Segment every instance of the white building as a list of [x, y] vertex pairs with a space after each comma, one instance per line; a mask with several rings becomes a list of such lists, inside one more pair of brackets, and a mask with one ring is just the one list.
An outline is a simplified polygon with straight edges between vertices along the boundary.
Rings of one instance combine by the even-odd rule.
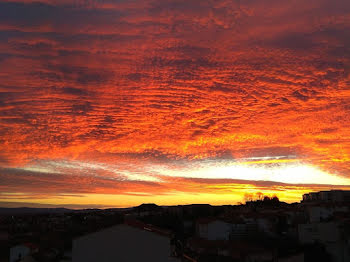
[[310, 192], [312, 193], [304, 194], [303, 197], [303, 202], [350, 202], [350, 191], [340, 190], [330, 190], [331, 191]]
[[[266, 213], [262, 214], [249, 213], [241, 216], [244, 222], [248, 225], [250, 226], [246, 228], [251, 230], [250, 231], [251, 233], [253, 228], [256, 232], [259, 231], [271, 236], [275, 234], [275, 225], [276, 225], [278, 221], [275, 215], [267, 214]], [[255, 225], [257, 227], [252, 227]]]
[[32, 244], [33, 243], [26, 243], [26, 244], [14, 246], [15, 247], [10, 248], [10, 255], [9, 262], [16, 262], [20, 260], [22, 261], [23, 260], [27, 258], [29, 259], [30, 255], [38, 251], [38, 247], [37, 246]]
[[320, 223], [300, 224], [298, 225], [298, 229], [299, 239], [300, 243], [305, 244], [319, 242], [323, 243], [330, 242], [335, 242], [339, 240], [340, 240], [340, 233], [339, 228], [336, 223], [332, 222], [327, 222], [329, 223]]
[[231, 230], [231, 224], [225, 222], [220, 220], [213, 219], [199, 219], [197, 222], [197, 235], [201, 238], [203, 238], [209, 240], [227, 240], [230, 238]]
[[325, 204], [323, 205], [311, 206], [307, 206], [305, 210], [308, 217], [310, 223], [315, 223], [322, 222], [332, 217], [335, 212], [346, 212], [350, 209], [346, 206], [339, 206], [332, 204]]
[[241, 239], [254, 234], [258, 231], [258, 225], [255, 223], [233, 222], [227, 222], [217, 219], [204, 219], [206, 218], [197, 220], [197, 236], [204, 239], [211, 240], [224, 240], [237, 239]]
[[114, 261], [137, 262], [141, 261], [164, 262], [174, 262], [179, 260], [171, 256], [170, 238], [165, 234], [150, 227], [143, 227], [126, 224], [121, 224], [101, 231], [83, 236], [78, 238], [73, 241], [72, 260], [74, 262], [107, 262]]
[[316, 243], [316, 242], [321, 243], [325, 246], [326, 250], [331, 256], [332, 262], [346, 262], [350, 261], [350, 243], [344, 239], [344, 230], [341, 224], [333, 222], [329, 222], [325, 223], [321, 223], [299, 224], [298, 226], [299, 242], [303, 244]]

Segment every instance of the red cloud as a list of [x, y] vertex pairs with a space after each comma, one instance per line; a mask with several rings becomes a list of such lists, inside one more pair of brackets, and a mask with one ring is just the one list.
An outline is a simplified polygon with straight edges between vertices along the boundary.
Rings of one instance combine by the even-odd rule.
[[[183, 161], [185, 167], [198, 159], [227, 159], [272, 156], [293, 156], [324, 171], [346, 177], [350, 176], [349, 73], [350, 5], [346, 0], [335, 3], [329, 0], [288, 3], [274, 0], [241, 2], [235, 1], [138, 1], [119, 3], [112, 1], [82, 1], [78, 4], [67, 1], [19, 1], [3, 1], [0, 5], [0, 163], [3, 167], [22, 168], [40, 160], [75, 160], [85, 162], [128, 166], [130, 172], [138, 172], [146, 165], [161, 163], [171, 168], [175, 161]], [[181, 190], [200, 193], [202, 189], [187, 179], [181, 182], [165, 179], [160, 183], [117, 182], [99, 177], [81, 177], [77, 174], [42, 178], [39, 174], [18, 177], [19, 186], [1, 184], [0, 192], [35, 192], [47, 183], [47, 194], [153, 192], [155, 185], [159, 194], [170, 190]], [[14, 174], [5, 174], [3, 180], [10, 181]], [[210, 187], [210, 192], [221, 191], [220, 187]], [[84, 183], [82, 188], [77, 187], [77, 181]], [[230, 185], [240, 184], [231, 180]]]

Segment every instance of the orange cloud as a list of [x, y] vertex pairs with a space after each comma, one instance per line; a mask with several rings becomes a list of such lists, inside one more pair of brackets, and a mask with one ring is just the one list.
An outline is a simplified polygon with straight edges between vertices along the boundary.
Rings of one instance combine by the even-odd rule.
[[[232, 0], [208, 1], [74, 1], [45, 0], [41, 1], [13, 0], [0, 2], [0, 150], [1, 180], [0, 192], [47, 196], [67, 194], [155, 194], [174, 192], [193, 194], [227, 192], [236, 187], [235, 192], [259, 188], [253, 180], [253, 186], [232, 180], [226, 185], [219, 184], [203, 188], [187, 178], [181, 182], [156, 172], [159, 165], [171, 171], [198, 167], [198, 161], [219, 161], [226, 160], [244, 162], [247, 166], [260, 165], [273, 171], [273, 166], [297, 162], [310, 166], [331, 176], [346, 179], [350, 177], [350, 127], [349, 123], [350, 45], [350, 4], [344, 0], [334, 3], [329, 0], [286, 3], [275, 0], [241, 2]], [[303, 186], [299, 182], [292, 185], [296, 191], [311, 190], [317, 186]], [[278, 193], [289, 185], [270, 186]], [[327, 184], [330, 189], [337, 180]], [[296, 200], [296, 193], [288, 199]], [[281, 182], [277, 179], [268, 183]], [[42, 192], [43, 184], [47, 190]]]

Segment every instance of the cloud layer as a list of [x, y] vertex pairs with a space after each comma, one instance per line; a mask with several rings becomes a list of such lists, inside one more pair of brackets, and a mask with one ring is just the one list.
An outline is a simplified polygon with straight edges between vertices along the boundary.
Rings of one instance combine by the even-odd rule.
[[[271, 165], [297, 161], [325, 173], [346, 179], [350, 177], [350, 26], [350, 3], [346, 0], [321, 0], [284, 2], [275, 0], [164, 1], [152, 0], [55, 1], [8, 0], [0, 2], [0, 164], [1, 168], [0, 191], [4, 194], [21, 193], [54, 197], [63, 194], [127, 194], [131, 192], [154, 195], [172, 192], [199, 194], [225, 192], [220, 186], [213, 188], [199, 186], [186, 176], [181, 182], [156, 170], [159, 165], [168, 170], [195, 170], [208, 161], [242, 161], [269, 169]], [[255, 190], [260, 182], [243, 183], [232, 180], [229, 185], [250, 185], [247, 190]], [[275, 162], [261, 162], [263, 157], [273, 157]], [[269, 186], [282, 180], [272, 179]], [[207, 183], [211, 184], [209, 177], [202, 177]], [[245, 174], [240, 174], [239, 179], [244, 179]]]

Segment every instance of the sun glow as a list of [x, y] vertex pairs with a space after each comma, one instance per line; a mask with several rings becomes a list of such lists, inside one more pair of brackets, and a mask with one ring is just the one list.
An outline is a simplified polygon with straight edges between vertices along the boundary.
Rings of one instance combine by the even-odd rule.
[[303, 184], [346, 185], [350, 185], [350, 179], [330, 174], [310, 165], [297, 162], [289, 163], [285, 161], [281, 161], [280, 163], [269, 164], [259, 163], [249, 164], [237, 162], [224, 162], [205, 162], [195, 167], [180, 169], [173, 169], [161, 168], [157, 170], [160, 174], [168, 176], [194, 178], [219, 179], [233, 179], [240, 180], [263, 181], [268, 181], [291, 184]]
[[297, 159], [291, 159], [279, 157], [261, 157], [257, 158], [248, 158], [232, 160], [202, 160], [191, 162], [174, 162], [171, 164], [159, 164], [151, 163], [145, 164], [142, 170], [134, 169], [130, 169], [130, 167], [122, 167], [117, 165], [102, 163], [93, 163], [77, 161], [42, 161], [33, 165], [22, 168], [24, 170], [33, 172], [63, 174], [68, 172], [77, 173], [82, 176], [104, 177], [117, 180], [140, 181], [158, 182], [162, 183], [162, 177], [177, 177], [188, 178], [211, 179], [227, 179], [251, 181], [267, 181], [290, 184], [340, 185], [350, 185], [350, 179], [326, 172], [314, 166], [304, 163]]
[[[165, 205], [199, 203], [224, 204], [232, 204], [242, 201], [244, 193], [251, 193], [262, 192], [268, 195], [277, 193], [279, 198], [283, 201], [291, 202], [300, 200], [301, 195], [316, 188], [320, 190], [334, 185], [346, 187], [350, 185], [350, 179], [332, 174], [290, 155], [291, 156], [277, 156], [255, 157], [225, 160], [219, 159], [193, 160], [176, 160], [165, 163], [147, 161], [143, 162], [142, 169], [132, 164], [109, 163], [100, 161], [72, 160], [61, 160], [57, 159], [37, 161], [23, 167], [10, 170], [15, 172], [22, 171], [28, 172], [32, 180], [34, 172], [39, 178], [33, 185], [33, 189], [15, 195], [10, 191], [4, 194], [0, 194], [0, 201], [11, 201], [11, 205], [18, 206], [28, 202], [28, 195], [34, 204], [52, 204], [72, 207], [71, 203], [80, 203], [79, 207], [92, 205], [107, 207], [119, 206], [127, 207], [137, 205], [143, 202], [152, 202]], [[38, 195], [35, 185], [41, 182], [40, 178], [48, 176], [57, 183], [65, 184], [66, 193], [52, 195], [45, 189]], [[72, 190], [76, 183], [69, 180], [73, 178], [80, 183], [86, 183], [91, 186], [76, 193]], [[265, 181], [268, 183], [259, 183]]]

